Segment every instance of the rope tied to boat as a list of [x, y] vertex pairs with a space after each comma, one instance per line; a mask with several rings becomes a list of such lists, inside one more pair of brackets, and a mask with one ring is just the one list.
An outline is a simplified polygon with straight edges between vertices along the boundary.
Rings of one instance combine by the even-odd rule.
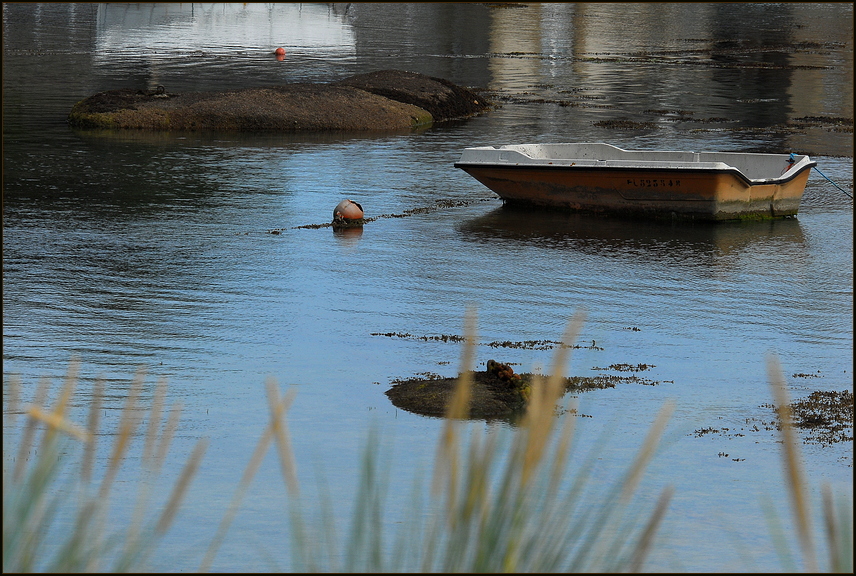
[[[831, 178], [825, 174], [815, 165], [814, 169], [818, 171], [816, 172], [828, 180], [830, 184], [831, 184], [843, 192], [847, 197], [852, 199], [853, 195], [843, 188], [834, 182], [833, 182]], [[791, 152], [791, 156], [788, 161], [792, 167], [796, 159], [793, 152]], [[790, 169], [790, 166], [787, 167]]]

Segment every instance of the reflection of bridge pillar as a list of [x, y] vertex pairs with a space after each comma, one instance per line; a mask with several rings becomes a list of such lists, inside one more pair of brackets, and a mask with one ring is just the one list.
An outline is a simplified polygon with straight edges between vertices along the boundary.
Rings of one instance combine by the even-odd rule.
[[[832, 114], [848, 117], [853, 117], [853, 73], [854, 67], [853, 50], [818, 50], [812, 53], [812, 64], [819, 68], [799, 71], [800, 78], [811, 78], [812, 81], [791, 82], [787, 87], [793, 116], [799, 117]], [[793, 4], [795, 22], [812, 24], [794, 27], [794, 44], [817, 42], [815, 30], [824, 30], [825, 40], [830, 43], [841, 44], [852, 43], [853, 29], [853, 21], [843, 21], [837, 11], [817, 9], [813, 4]], [[842, 78], [841, 82], [824, 82], [821, 78], [830, 74], [831, 69]], [[849, 90], [841, 89], [849, 86]]]
[[496, 8], [491, 11], [489, 40], [491, 53], [503, 56], [491, 58], [489, 65], [491, 76], [490, 90], [515, 91], [527, 90], [531, 88], [528, 84], [533, 77], [537, 77], [540, 65], [541, 43], [541, 5], [533, 4], [523, 8]]
[[[812, 117], [837, 117], [852, 118], [854, 113], [854, 68], [853, 49], [843, 50], [814, 50], [808, 55], [801, 55], [793, 59], [794, 63], [812, 66], [793, 72], [793, 80], [786, 85], [789, 119]], [[824, 30], [823, 40], [831, 45], [852, 46], [853, 30], [853, 19], [841, 17], [840, 11], [825, 7], [820, 8], [814, 3], [794, 3], [789, 6], [793, 11], [793, 20], [803, 25], [794, 27], [793, 40], [794, 45], [810, 45], [818, 41], [817, 30]], [[828, 149], [835, 146], [831, 142], [837, 142], [845, 155], [853, 155], [852, 131], [831, 131], [827, 128], [816, 127], [800, 130], [788, 135], [784, 148], [788, 150], [809, 150]]]

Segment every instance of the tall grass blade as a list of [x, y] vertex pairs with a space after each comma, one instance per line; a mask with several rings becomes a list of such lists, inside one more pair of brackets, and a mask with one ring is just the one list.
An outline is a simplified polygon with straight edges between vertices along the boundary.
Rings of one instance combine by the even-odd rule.
[[90, 441], [85, 445], [81, 468], [81, 478], [84, 485], [88, 485], [91, 479], [97, 443], [98, 432], [100, 420], [100, 412], [103, 398], [104, 378], [97, 378], [95, 381], [89, 408], [89, 414], [87, 420], [87, 429], [90, 435]]
[[459, 442], [457, 432], [459, 422], [468, 416], [472, 385], [472, 374], [476, 344], [476, 313], [474, 308], [468, 308], [465, 319], [465, 342], [462, 353], [460, 376], [448, 408], [441, 434], [441, 440], [438, 446], [435, 464], [435, 473], [432, 483], [434, 494], [438, 495], [442, 490], [446, 490], [446, 501], [448, 506], [447, 517], [450, 522], [455, 522], [454, 516], [448, 513], [457, 503], [457, 489], [459, 469], [458, 454]]
[[155, 387], [155, 391], [150, 411], [143, 452], [143, 461], [145, 466], [149, 469], [154, 469], [154, 459], [155, 447], [158, 435], [158, 429], [161, 423], [163, 410], [167, 388], [166, 380], [160, 377]]
[[27, 409], [27, 415], [32, 419], [46, 424], [46, 430], [41, 447], [41, 451], [45, 451], [50, 443], [53, 439], [53, 435], [61, 431], [84, 442], [88, 442], [90, 438], [90, 434], [84, 429], [66, 420], [62, 414], [55, 411], [47, 412], [37, 407], [33, 406]]
[[137, 495], [137, 501], [132, 520], [128, 528], [126, 547], [130, 548], [138, 545], [139, 533], [142, 526], [154, 479], [155, 479], [153, 455], [158, 434], [158, 428], [161, 423], [161, 415], [166, 389], [166, 383], [164, 379], [160, 378], [155, 388], [155, 392], [149, 413], [148, 424], [145, 435], [142, 459], [142, 463], [145, 475]]
[[811, 533], [809, 504], [805, 493], [807, 484], [805, 478], [795, 433], [793, 429], [792, 417], [787, 390], [782, 374], [780, 365], [776, 356], [770, 355], [767, 360], [768, 376], [770, 381], [780, 423], [783, 443], [783, 461], [785, 469], [785, 477], [787, 482], [797, 529], [797, 533], [801, 551], [808, 571], [813, 572], [817, 571], [816, 557]]
[[191, 480], [197, 471], [209, 443], [205, 440], [199, 440], [195, 446], [183, 469], [181, 474], [171, 493], [169, 500], [158, 521], [156, 527], [156, 533], [163, 534], [167, 531], [180, 507], [181, 502]]
[[20, 405], [21, 382], [20, 378], [17, 374], [13, 374], [8, 378], [7, 385], [7, 408], [4, 412], [4, 417], [7, 419], [9, 427], [13, 429], [17, 426], [17, 416], [20, 409]]
[[240, 480], [232, 500], [202, 560], [199, 571], [204, 572], [209, 571], [212, 563], [239, 508], [244, 496], [264, 457], [266, 452], [274, 438], [276, 428], [281, 425], [280, 420], [291, 401], [291, 396], [287, 396], [271, 407], [271, 422], [266, 428], [261, 436]]
[[181, 413], [183, 408], [181, 404], [174, 404], [170, 409], [168, 419], [155, 452], [154, 463], [154, 472], [159, 473], [162, 468], [164, 462], [180, 420]]
[[50, 414], [44, 413], [40, 407], [34, 407], [30, 409], [37, 413], [33, 415], [47, 424], [42, 442], [42, 448], [44, 449], [57, 433], [60, 430], [77, 435], [81, 435], [84, 440], [86, 436], [80, 429], [64, 420], [69, 401], [74, 392], [77, 381], [77, 374], [79, 370], [79, 362], [76, 358], [72, 358], [64, 380], [62, 388], [53, 410]]
[[[169, 527], [202, 457], [205, 441], [200, 441], [173, 489], [159, 520], [143, 532], [145, 500], [142, 496], [150, 487], [144, 483], [141, 487], [141, 498], [130, 522], [124, 529], [106, 529], [110, 487], [129, 447], [140, 419], [136, 400], [143, 383], [144, 370], [139, 370], [129, 390], [107, 466], [94, 493], [88, 491], [95, 457], [94, 437], [97, 432], [103, 394], [103, 379], [96, 380], [85, 429], [70, 422], [67, 417], [78, 379], [79, 362], [73, 358], [53, 409], [44, 409], [50, 380], [41, 378], [35, 397], [36, 402], [28, 408], [19, 453], [28, 454], [38, 424], [45, 428], [40, 447], [30, 459], [31, 465], [15, 471], [10, 478], [4, 469], [3, 520], [3, 572], [53, 571], [62, 573], [103, 570], [105, 562], [113, 560], [112, 572], [140, 570], [154, 549], [157, 540]], [[146, 437], [144, 466], [149, 472], [164, 394], [157, 393]], [[67, 447], [69, 439], [84, 440], [80, 473], [66, 474], [65, 465], [76, 446]], [[58, 519], [68, 521], [68, 526], [57, 526]], [[161, 445], [162, 450], [169, 443], [166, 438]], [[15, 482], [15, 473], [20, 474], [20, 480]], [[143, 482], [154, 479], [145, 475]]]
[[540, 378], [533, 382], [531, 399], [523, 424], [527, 430], [528, 443], [523, 464], [522, 484], [527, 484], [542, 456], [547, 441], [550, 436], [555, 422], [554, 413], [556, 404], [564, 393], [563, 380], [570, 351], [581, 329], [586, 314], [578, 311], [568, 323], [560, 343], [555, 353], [551, 372], [545, 380]]
[[299, 492], [296, 471], [296, 466], [287, 429], [283, 422], [285, 413], [292, 402], [294, 396], [293, 391], [289, 391], [288, 395], [281, 400], [274, 380], [269, 378], [266, 383], [269, 405], [271, 409], [271, 422], [272, 430], [278, 451], [282, 475], [286, 485], [289, 495], [296, 497]]
[[650, 428], [623, 484], [622, 493], [622, 497], [625, 501], [635, 492], [642, 475], [649, 463], [660, 442], [662, 435], [674, 409], [674, 401], [667, 401], [661, 408], [655, 421]]
[[120, 466], [123, 461], [125, 453], [133, 437], [138, 421], [136, 410], [136, 404], [145, 376], [145, 370], [140, 368], [133, 379], [126, 402], [121, 414], [118, 432], [109, 461], [107, 471], [103, 478], [99, 491], [98, 497], [106, 501], [113, 482]]
[[822, 498], [823, 502], [825, 526], [828, 545], [829, 563], [829, 571], [835, 573], [853, 573], [853, 516], [852, 499], [848, 502], [842, 498], [836, 503], [832, 489], [829, 484], [823, 484], [822, 489]]
[[[25, 422], [17, 455], [15, 468], [13, 474], [13, 483], [21, 482], [27, 465], [29, 452], [32, 446], [36, 430], [37, 420], [28, 417]], [[40, 407], [44, 405], [46, 400], [50, 382], [47, 378], [40, 378], [32, 404], [33, 406]]]
[[633, 553], [629, 568], [629, 572], [636, 573], [642, 571], [644, 561], [652, 545], [654, 537], [664, 517], [674, 491], [673, 486], [668, 486], [663, 489], [656, 505], [654, 511], [641, 536]]

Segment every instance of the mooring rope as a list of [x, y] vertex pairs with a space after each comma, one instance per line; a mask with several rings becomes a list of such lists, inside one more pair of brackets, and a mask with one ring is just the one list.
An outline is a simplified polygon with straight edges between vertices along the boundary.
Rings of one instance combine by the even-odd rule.
[[[828, 177], [815, 165], [814, 168], [818, 173], [831, 183], [837, 188], [850, 198], [851, 198], [852, 200], [853, 196], [845, 190], [839, 186], [832, 180]], [[792, 166], [795, 162], [795, 153], [790, 154], [789, 162]], [[787, 167], [790, 168], [790, 166]]]
[[837, 188], [850, 198], [852, 199], [853, 197], [852, 195], [838, 185], [817, 168], [817, 166], [814, 166], [814, 169]]

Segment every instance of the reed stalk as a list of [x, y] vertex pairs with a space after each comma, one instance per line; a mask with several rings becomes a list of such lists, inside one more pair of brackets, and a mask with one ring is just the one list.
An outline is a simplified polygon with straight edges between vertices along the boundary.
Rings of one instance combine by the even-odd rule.
[[[123, 409], [107, 468], [100, 479], [92, 479], [92, 473], [103, 393], [103, 379], [96, 380], [86, 427], [81, 427], [70, 420], [69, 409], [78, 382], [79, 362], [73, 358], [55, 404], [51, 409], [44, 408], [50, 386], [49, 379], [41, 379], [32, 404], [25, 409], [26, 417], [13, 469], [3, 471], [3, 572], [56, 571], [60, 572], [107, 571], [123, 572], [143, 569], [160, 538], [168, 531], [202, 459], [207, 445], [203, 439], [195, 446], [168, 498], [155, 519], [147, 520], [147, 512], [151, 510], [149, 484], [156, 481], [178, 419], [172, 416], [163, 434], [159, 434], [166, 383], [159, 384], [150, 415], [145, 440], [143, 463], [148, 475], [142, 478], [136, 510], [123, 539], [114, 537], [115, 528], [108, 529], [109, 492], [118, 472], [124, 463], [142, 417], [137, 400], [145, 372], [138, 371]], [[80, 474], [66, 474], [67, 460], [81, 451]], [[18, 412], [18, 392], [14, 390], [8, 410]], [[40, 428], [41, 440], [38, 450], [31, 450]], [[10, 386], [21, 387], [16, 378], [9, 378]]]
[[[798, 439], [794, 427], [788, 392], [778, 357], [772, 354], [767, 357], [767, 370], [780, 426], [782, 442], [782, 463], [796, 529], [796, 536], [804, 570], [812, 574], [819, 571], [818, 559], [822, 554], [820, 546], [814, 541], [811, 521], [812, 517], [808, 498], [809, 486], [802, 462]], [[831, 486], [824, 482], [821, 486], [822, 508], [822, 519], [826, 532], [828, 563], [825, 571], [853, 573], [853, 515], [852, 500], [841, 499], [835, 504]], [[790, 556], [789, 551], [784, 549], [781, 556]], [[774, 533], [782, 532], [774, 526]]]
[[[525, 415], [517, 429], [491, 429], [467, 419], [476, 344], [476, 313], [471, 308], [466, 315], [460, 379], [439, 435], [429, 483], [425, 487], [417, 474], [411, 507], [403, 511], [397, 534], [389, 534], [389, 511], [385, 506], [389, 471], [378, 432], [371, 430], [362, 456], [362, 466], [350, 528], [341, 550], [329, 499], [322, 503], [319, 527], [304, 520], [295, 459], [285, 419], [294, 391], [282, 395], [272, 378], [266, 382], [270, 417], [199, 569], [210, 570], [247, 490], [270, 445], [274, 443], [288, 500], [292, 562], [296, 571], [370, 572], [642, 572], [669, 506], [674, 489], [665, 485], [652, 508], [633, 506], [644, 473], [656, 453], [674, 406], [665, 402], [624, 475], [610, 486], [592, 486], [596, 464], [606, 454], [600, 441], [586, 455], [576, 455], [576, 400], [569, 403], [561, 428], [556, 414], [562, 395], [561, 378], [584, 318], [578, 313], [568, 323], [548, 376], [535, 379]], [[51, 382], [40, 379], [31, 405], [21, 407], [19, 378], [8, 378], [8, 424], [25, 415], [14, 460], [3, 472], [3, 572], [58, 571], [144, 571], [160, 540], [168, 533], [208, 446], [204, 439], [196, 444], [162, 507], [151, 506], [152, 487], [160, 475], [180, 420], [181, 405], [166, 408], [167, 382], [159, 380], [147, 415], [139, 400], [146, 373], [141, 368], [132, 381], [103, 473], [92, 478], [104, 391], [104, 379], [95, 380], [85, 428], [72, 421], [69, 408], [77, 387], [79, 366], [73, 358], [54, 406], [46, 408]], [[782, 433], [782, 462], [796, 530], [795, 538], [803, 570], [853, 573], [852, 498], [835, 494], [828, 484], [821, 485], [823, 540], [814, 538], [808, 483], [790, 413], [787, 390], [777, 358], [769, 356], [767, 367]], [[107, 526], [111, 488], [134, 440], [142, 436], [142, 478], [132, 519], [118, 539]], [[66, 474], [65, 464], [76, 448], [83, 448], [79, 474]], [[778, 540], [784, 558], [792, 554], [784, 538]], [[77, 504], [68, 515], [70, 493], [76, 493]]]
[[[655, 451], [672, 409], [670, 403], [661, 411], [625, 477], [605, 493], [589, 482], [594, 465], [603, 452], [594, 451], [581, 463], [572, 459], [574, 416], [567, 417], [563, 426], [557, 429], [557, 406], [563, 393], [562, 375], [584, 319], [581, 313], [570, 320], [553, 362], [551, 375], [533, 383], [531, 398], [523, 422], [517, 430], [483, 430], [467, 418], [476, 341], [476, 313], [470, 308], [465, 318], [465, 344], [462, 352], [460, 378], [439, 435], [430, 486], [424, 497], [418, 477], [411, 509], [406, 510], [398, 535], [387, 535], [384, 505], [386, 474], [382, 471], [377, 434], [371, 434], [362, 461], [362, 471], [350, 531], [345, 542], [344, 565], [332, 567], [337, 571], [360, 572], [420, 571], [427, 572], [617, 571], [642, 568], [669, 503], [671, 488], [665, 488], [654, 508], [644, 519], [625, 513], [643, 472]], [[296, 570], [325, 570], [332, 566], [317, 559], [337, 556], [336, 552], [317, 547], [320, 538], [307, 538], [307, 525], [295, 511], [300, 503], [292, 500], [292, 550], [301, 550]], [[291, 450], [284, 442], [278, 452], [285, 476], [294, 470]], [[269, 403], [275, 407], [279, 395], [269, 392]], [[297, 488], [289, 488], [289, 494], [296, 501]], [[272, 422], [271, 427], [281, 431], [286, 427]], [[327, 529], [326, 543], [335, 541]], [[285, 477], [287, 487], [294, 481]]]
[[[277, 439], [283, 476], [287, 488], [292, 491], [290, 495], [295, 499], [298, 495], [298, 487], [292, 471], [293, 461], [290, 446], [285, 439], [284, 424], [284, 415], [293, 400], [293, 394], [288, 394], [280, 400], [278, 391], [272, 379], [269, 378], [267, 387], [271, 413], [271, 421], [260, 438], [238, 485], [228, 508], [203, 558], [199, 571], [204, 572], [209, 571], [216, 555], [225, 538], [227, 531], [239, 509], [244, 496], [260, 466], [271, 443]], [[300, 539], [301, 530], [299, 526], [295, 526], [295, 538]]]

